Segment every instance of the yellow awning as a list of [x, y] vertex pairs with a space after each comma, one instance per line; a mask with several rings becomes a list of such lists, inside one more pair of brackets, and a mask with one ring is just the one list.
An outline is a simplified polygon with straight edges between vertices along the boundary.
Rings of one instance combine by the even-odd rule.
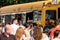
[[46, 1], [40, 1], [38, 2], [34, 2], [22, 4], [19, 4], [7, 6], [0, 8], [0, 14], [11, 13], [20, 12], [22, 12], [25, 11], [23, 12], [27, 11], [36, 10], [40, 10], [41, 9], [44, 2], [48, 2]]

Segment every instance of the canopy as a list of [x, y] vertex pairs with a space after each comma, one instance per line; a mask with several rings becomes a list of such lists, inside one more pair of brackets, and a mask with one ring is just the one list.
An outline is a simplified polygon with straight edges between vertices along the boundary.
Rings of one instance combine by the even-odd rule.
[[19, 4], [7, 6], [0, 8], [0, 14], [5, 14], [10, 13], [23, 12], [27, 11], [38, 10], [42, 9], [42, 6], [44, 2], [48, 2], [46, 1], [40, 1], [38, 2], [33, 2], [29, 3]]

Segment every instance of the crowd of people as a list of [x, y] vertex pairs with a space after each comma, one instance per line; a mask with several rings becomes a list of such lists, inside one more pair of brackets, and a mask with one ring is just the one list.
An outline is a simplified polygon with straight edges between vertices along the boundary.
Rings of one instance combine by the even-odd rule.
[[[40, 24], [34, 23], [30, 23], [32, 22], [27, 23], [24, 25], [23, 25], [21, 20], [13, 19], [13, 20], [12, 24], [6, 24], [4, 28], [5, 28], [4, 31], [5, 32], [2, 32], [3, 28], [1, 23], [0, 26], [0, 40], [60, 40], [60, 21], [56, 24], [58, 25], [53, 25], [55, 24], [51, 22], [52, 23], [49, 23], [49, 22], [48, 20], [45, 27], [44, 27]], [[52, 24], [50, 25], [48, 24]]]

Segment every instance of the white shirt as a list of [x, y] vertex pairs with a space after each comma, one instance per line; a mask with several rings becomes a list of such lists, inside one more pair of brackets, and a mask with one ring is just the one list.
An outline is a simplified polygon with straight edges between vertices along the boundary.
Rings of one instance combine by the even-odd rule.
[[5, 27], [2, 27], [2, 33], [6, 32], [5, 31]]
[[15, 35], [17, 30], [19, 27], [18, 25], [14, 24], [11, 25], [13, 30], [12, 34]]
[[50, 38], [46, 37], [41, 40], [50, 40], [48, 39]]
[[56, 38], [52, 39], [55, 40], [60, 40], [60, 39]]
[[44, 33], [43, 32], [42, 37], [43, 35], [42, 40], [49, 40], [48, 36]]

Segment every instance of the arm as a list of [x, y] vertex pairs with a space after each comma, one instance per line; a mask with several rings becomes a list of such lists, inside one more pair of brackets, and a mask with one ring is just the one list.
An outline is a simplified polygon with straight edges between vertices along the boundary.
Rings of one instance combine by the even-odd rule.
[[26, 38], [24, 34], [22, 37], [23, 40], [26, 40]]

